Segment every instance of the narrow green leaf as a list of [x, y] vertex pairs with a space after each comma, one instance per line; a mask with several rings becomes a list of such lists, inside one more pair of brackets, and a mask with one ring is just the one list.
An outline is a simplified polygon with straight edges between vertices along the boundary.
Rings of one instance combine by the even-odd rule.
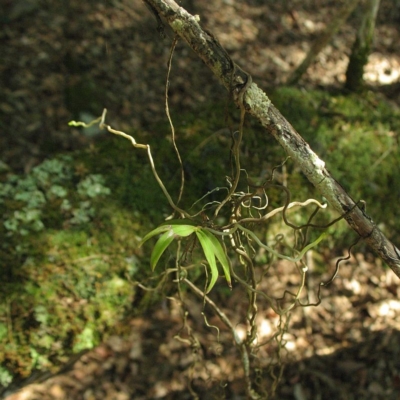
[[224, 249], [219, 241], [212, 233], [205, 229], [201, 229], [201, 230], [208, 238], [212, 244], [214, 248], [213, 251], [216, 257], [220, 263], [223, 269], [228, 286], [231, 288], [230, 264], [225, 252]]
[[173, 229], [174, 233], [180, 236], [184, 237], [188, 236], [193, 233], [197, 226], [195, 222], [188, 219], [176, 219], [167, 221], [147, 234], [144, 237], [139, 244], [139, 247], [151, 238], [163, 232]]
[[208, 236], [205, 235], [203, 230], [196, 230], [196, 234], [200, 243], [202, 247], [207, 261], [210, 267], [211, 277], [209, 284], [206, 290], [206, 293], [210, 292], [210, 291], [215, 284], [218, 277], [218, 271], [215, 258], [214, 247]]
[[171, 226], [165, 225], [161, 225], [153, 230], [147, 234], [145, 236], [141, 241], [139, 244], [139, 247], [152, 237], [161, 233], [167, 231], [171, 229]]
[[189, 236], [190, 235], [199, 228], [195, 227], [197, 226], [187, 225], [173, 225], [172, 228], [173, 232], [177, 235], [183, 237]]
[[160, 258], [166, 249], [171, 243], [175, 239], [178, 237], [184, 237], [188, 236], [198, 229], [196, 226], [192, 225], [172, 224], [166, 224], [158, 227], [147, 234], [142, 240], [139, 245], [140, 246], [148, 240], [156, 235], [163, 233], [156, 243], [153, 249], [151, 256], [150, 262], [152, 270], [154, 270]]
[[174, 234], [170, 231], [168, 231], [163, 234], [158, 240], [154, 247], [152, 252], [150, 261], [151, 269], [154, 270], [160, 258], [166, 249], [171, 243], [174, 239]]

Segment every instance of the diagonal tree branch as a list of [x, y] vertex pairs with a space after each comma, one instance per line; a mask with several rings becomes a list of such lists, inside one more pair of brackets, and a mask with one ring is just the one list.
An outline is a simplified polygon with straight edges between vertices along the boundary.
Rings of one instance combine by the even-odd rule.
[[292, 158], [309, 180], [328, 201], [334, 209], [344, 216], [350, 227], [365, 240], [368, 245], [383, 261], [387, 263], [397, 276], [400, 277], [400, 251], [389, 241], [372, 220], [354, 201], [331, 175], [325, 167], [325, 163], [314, 153], [308, 144], [273, 105], [265, 93], [252, 81], [251, 76], [234, 63], [228, 54], [213, 35], [201, 28], [198, 17], [193, 16], [172, 0], [144, 0], [154, 10], [167, 21], [176, 34], [186, 41], [187, 43], [212, 71], [223, 85], [231, 92], [235, 101], [240, 108], [257, 118], [267, 131], [279, 142], [286, 152]]

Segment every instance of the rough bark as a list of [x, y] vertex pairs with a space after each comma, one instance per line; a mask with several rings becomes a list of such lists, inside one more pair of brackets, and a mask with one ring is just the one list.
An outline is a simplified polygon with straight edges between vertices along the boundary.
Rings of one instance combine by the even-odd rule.
[[[229, 90], [233, 91], [233, 97], [240, 108], [243, 101], [247, 112], [259, 120], [268, 133], [272, 134], [300, 168], [307, 178], [328, 201], [334, 209], [342, 215], [352, 229], [365, 240], [368, 245], [383, 261], [387, 263], [397, 276], [400, 277], [400, 251], [389, 241], [372, 220], [353, 200], [333, 177], [325, 167], [325, 163], [314, 153], [308, 144], [273, 105], [268, 97], [254, 82], [249, 84], [249, 75], [235, 64], [213, 35], [201, 28], [198, 17], [194, 17], [172, 0], [144, 0], [165, 19], [172, 28], [195, 52], [214, 73], [221, 83]], [[247, 90], [241, 95], [237, 95], [245, 86]]]
[[367, 0], [366, 2], [360, 10], [362, 17], [360, 27], [357, 33], [350, 57], [348, 67], [346, 73], [346, 88], [351, 91], [362, 91], [364, 82], [363, 80], [364, 68], [367, 63], [373, 41], [376, 18], [378, 13], [380, 0]]

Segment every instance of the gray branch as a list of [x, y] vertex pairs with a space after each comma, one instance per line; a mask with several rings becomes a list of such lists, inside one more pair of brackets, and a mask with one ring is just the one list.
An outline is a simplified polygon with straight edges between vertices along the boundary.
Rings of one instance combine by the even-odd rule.
[[[247, 112], [259, 120], [269, 134], [273, 135], [287, 153], [301, 169], [308, 179], [328, 201], [334, 209], [342, 215], [352, 229], [365, 240], [368, 245], [383, 261], [387, 263], [397, 276], [400, 277], [400, 251], [389, 241], [372, 220], [356, 203], [335, 179], [331, 175], [325, 167], [325, 163], [314, 153], [308, 144], [281, 114], [266, 95], [254, 82], [248, 85], [249, 75], [233, 62], [227, 53], [213, 35], [201, 28], [198, 17], [193, 16], [172, 0], [145, 0], [156, 12], [166, 20], [171, 27], [193, 50], [213, 72], [222, 84], [231, 91], [238, 106], [242, 107], [242, 100]], [[244, 94], [238, 95], [243, 88], [247, 89]]]

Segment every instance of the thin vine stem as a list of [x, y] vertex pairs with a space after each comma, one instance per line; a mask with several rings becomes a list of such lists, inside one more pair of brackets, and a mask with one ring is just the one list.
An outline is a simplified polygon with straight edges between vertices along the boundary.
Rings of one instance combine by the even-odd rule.
[[151, 152], [150, 145], [146, 144], [138, 144], [132, 136], [120, 131], [114, 129], [109, 125], [105, 124], [105, 120], [107, 109], [104, 109], [102, 115], [99, 125], [101, 129], [107, 129], [109, 132], [123, 137], [130, 141], [135, 148], [139, 148], [147, 150], [148, 157], [153, 174], [156, 180], [159, 185], [172, 208], [182, 217], [191, 218], [191, 216], [184, 210], [180, 208], [175, 204], [173, 200], [158, 174], [156, 170], [153, 158]]
[[170, 81], [169, 80], [171, 69], [173, 54], [177, 43], [179, 38], [180, 37], [176, 34], [174, 38], [172, 43], [168, 60], [167, 65], [167, 72], [165, 88], [165, 109], [166, 113], [170, 126], [173, 146], [177, 157], [179, 162], [181, 174], [181, 183], [178, 198], [176, 203], [177, 205], [180, 203], [183, 193], [184, 189], [185, 179], [183, 164], [181, 156], [178, 148], [176, 142], [175, 128], [172, 119], [170, 115], [168, 96], [169, 88]]

